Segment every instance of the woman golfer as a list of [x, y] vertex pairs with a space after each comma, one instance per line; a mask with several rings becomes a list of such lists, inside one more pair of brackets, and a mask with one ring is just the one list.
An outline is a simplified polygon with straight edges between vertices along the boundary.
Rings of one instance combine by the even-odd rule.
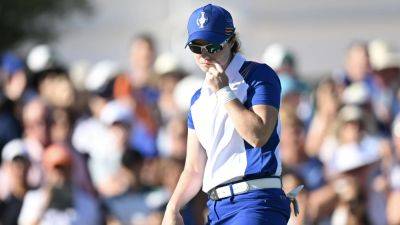
[[201, 188], [208, 194], [209, 199], [207, 204], [209, 211], [207, 224], [214, 225], [275, 225], [286, 224], [290, 216], [290, 200], [282, 190], [281, 176], [281, 164], [277, 147], [279, 143], [279, 134], [278, 115], [280, 104], [281, 85], [278, 76], [269, 66], [246, 60], [239, 52], [239, 45], [232, 18], [229, 12], [218, 6], [209, 4], [194, 11], [190, 16], [187, 27], [188, 31], [187, 47], [192, 51], [196, 63], [205, 74], [205, 80], [202, 87], [192, 97], [188, 120], [188, 132], [186, 164], [176, 188], [167, 206], [162, 225], [182, 225], [183, 221], [179, 211], [182, 207], [196, 195]]

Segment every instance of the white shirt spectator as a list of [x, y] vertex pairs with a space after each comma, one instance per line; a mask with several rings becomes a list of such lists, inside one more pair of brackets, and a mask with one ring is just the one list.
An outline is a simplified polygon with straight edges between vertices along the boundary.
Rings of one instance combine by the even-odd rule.
[[44, 189], [33, 190], [28, 192], [25, 197], [19, 218], [18, 224], [23, 225], [28, 225], [32, 224], [36, 221], [39, 221], [39, 225], [96, 225], [100, 224], [100, 207], [94, 198], [90, 195], [75, 188], [73, 190], [73, 198], [74, 208], [65, 210], [47, 209], [43, 212], [40, 209], [46, 208], [46, 193]]
[[117, 172], [120, 167], [120, 163], [122, 155], [122, 152], [114, 148], [115, 145], [111, 135], [106, 125], [94, 118], [92, 118], [79, 122], [73, 133], [72, 140], [73, 146], [80, 152], [89, 154], [90, 158], [88, 162], [88, 167], [95, 186], [98, 187], [102, 181], [117, 173]]

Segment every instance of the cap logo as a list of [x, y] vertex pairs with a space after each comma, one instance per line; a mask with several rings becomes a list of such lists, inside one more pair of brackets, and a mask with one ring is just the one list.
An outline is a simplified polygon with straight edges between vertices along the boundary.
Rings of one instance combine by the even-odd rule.
[[204, 28], [204, 25], [207, 23], [208, 19], [205, 14], [205, 12], [201, 12], [201, 15], [200, 16], [196, 21], [199, 28]]

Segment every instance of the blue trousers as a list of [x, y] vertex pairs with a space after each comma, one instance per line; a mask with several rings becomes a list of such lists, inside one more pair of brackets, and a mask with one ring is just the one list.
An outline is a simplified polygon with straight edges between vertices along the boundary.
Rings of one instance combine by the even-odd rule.
[[263, 190], [258, 190], [239, 195], [233, 197], [215, 201], [209, 199], [207, 203], [209, 211], [207, 225], [286, 225], [290, 216], [290, 201], [281, 189], [265, 189]]

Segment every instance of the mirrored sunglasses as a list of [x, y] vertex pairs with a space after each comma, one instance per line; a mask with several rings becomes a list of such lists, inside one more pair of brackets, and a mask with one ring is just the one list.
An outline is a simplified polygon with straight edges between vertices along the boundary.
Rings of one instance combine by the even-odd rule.
[[188, 44], [189, 48], [193, 53], [198, 54], [202, 54], [203, 50], [211, 54], [221, 51], [226, 44], [228, 43], [232, 36], [230, 37], [228, 37], [225, 41], [220, 44], [213, 44], [201, 45], [193, 44], [192, 42]]

